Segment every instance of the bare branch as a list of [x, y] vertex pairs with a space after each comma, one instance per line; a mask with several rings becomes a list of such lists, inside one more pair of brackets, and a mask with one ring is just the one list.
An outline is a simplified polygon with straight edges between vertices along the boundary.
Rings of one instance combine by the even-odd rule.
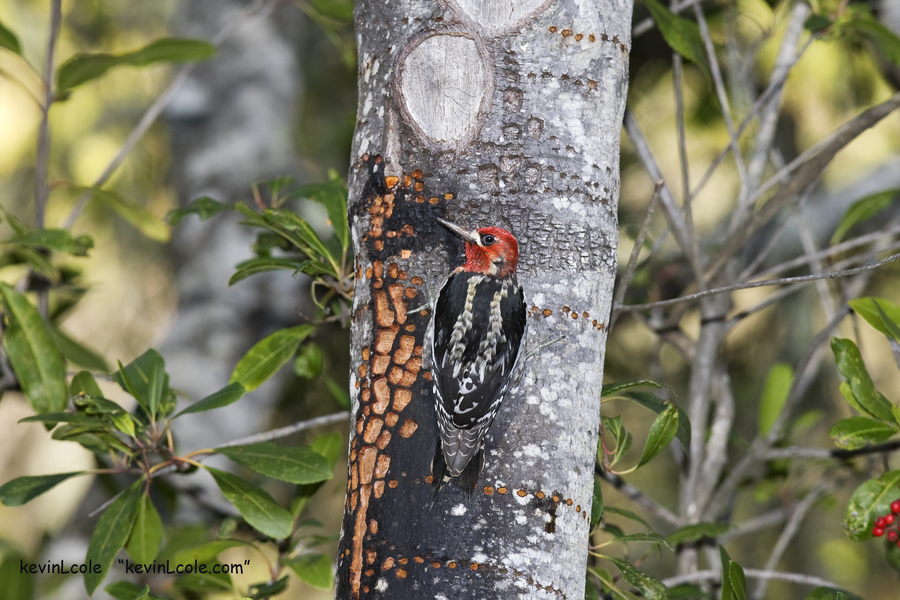
[[874, 241], [883, 236], [892, 235], [900, 233], [900, 224], [887, 229], [863, 235], [860, 236], [811, 254], [807, 254], [774, 266], [752, 276], [755, 278], [767, 277], [773, 275], [801, 266], [810, 264], [812, 261], [830, 257], [843, 252]]
[[346, 411], [297, 422], [291, 425], [238, 439], [213, 447], [215, 449], [266, 442], [285, 437], [309, 429], [329, 424], [345, 421], [350, 418], [350, 413]]
[[41, 119], [38, 138], [35, 172], [35, 221], [37, 229], [42, 229], [44, 225], [46, 205], [49, 198], [50, 188], [48, 178], [48, 172], [50, 148], [49, 117], [49, 112], [53, 102], [53, 87], [52, 82], [54, 66], [54, 55], [61, 22], [61, 0], [52, 0], [51, 5], [50, 28], [46, 52], [44, 71], [42, 80], [44, 88], [44, 100], [41, 110]]
[[[795, 573], [749, 569], [743, 569], [746, 577], [757, 579], [779, 580], [817, 587], [841, 588], [837, 584], [816, 576]], [[704, 570], [668, 578], [661, 582], [668, 587], [671, 587], [687, 583], [710, 581], [720, 581], [721, 577], [720, 571], [712, 570]]]
[[835, 449], [795, 447], [773, 448], [763, 453], [762, 457], [766, 460], [791, 459], [800, 458], [825, 459], [833, 458], [842, 459], [847, 459], [863, 455], [892, 452], [900, 448], [900, 440], [895, 440], [884, 443], [870, 445], [855, 449]]
[[[660, 196], [670, 228], [674, 233], [677, 242], [683, 253], [688, 257], [699, 281], [702, 274], [702, 266], [698, 256], [693, 254], [694, 243], [691, 238], [690, 232], [677, 205], [669, 187], [664, 183]], [[626, 130], [641, 160], [653, 181], [664, 180], [662, 174], [645, 138], [642, 133], [634, 116], [630, 110], [626, 109], [624, 121]]]
[[726, 128], [729, 134], [738, 174], [743, 187], [746, 183], [746, 172], [738, 141], [739, 135], [735, 130], [730, 107], [715, 49], [710, 34], [704, 12], [698, 4], [693, 4], [693, 9], [709, 60], [710, 68], [713, 77], [714, 87], [721, 109]]
[[659, 179], [656, 183], [654, 192], [649, 203], [635, 239], [633, 248], [624, 272], [618, 284], [615, 295], [607, 331], [611, 330], [617, 320], [619, 312], [615, 307], [622, 304], [626, 292], [631, 282], [647, 231], [654, 212], [657, 201], [664, 184], [664, 180]]
[[782, 187], [756, 212], [749, 219], [745, 226], [737, 227], [726, 241], [719, 254], [709, 267], [704, 275], [707, 281], [713, 280], [731, 258], [757, 230], [766, 224], [786, 205], [797, 198], [804, 190], [818, 179], [837, 153], [863, 132], [873, 126], [900, 106], [900, 91], [884, 102], [865, 111], [836, 130], [828, 139], [805, 152], [778, 172], [748, 199], [748, 204], [753, 205], [776, 185], [783, 182]]
[[621, 477], [603, 470], [599, 464], [595, 464], [595, 472], [600, 478], [609, 483], [624, 495], [636, 503], [645, 508], [661, 519], [672, 525], [676, 526], [680, 525], [680, 521], [677, 515], [657, 503], [648, 497], [636, 487], [626, 481]]
[[713, 289], [688, 295], [673, 299], [643, 304], [625, 305], [617, 308], [622, 312], [629, 312], [690, 302], [710, 296], [746, 289], [788, 284], [806, 283], [826, 279], [834, 279], [848, 277], [860, 273], [874, 270], [900, 259], [900, 254], [896, 254], [877, 262], [856, 268], [811, 275], [737, 284]]
[[[642, 35], [654, 28], [655, 25], [652, 18], [648, 17], [633, 27], [632, 32], [632, 37], [635, 38]], [[675, 15], [690, 7], [695, 4], [699, 4], [702, 0], [685, 0], [682, 2], [676, 2], [671, 4], [670, 9]]]
[[[782, 530], [769, 558], [764, 565], [764, 570], [771, 571], [777, 567], [784, 555], [788, 546], [798, 532], [801, 524], [815, 503], [819, 498], [832, 492], [839, 485], [834, 481], [826, 480], [826, 482], [821, 482], [808, 492], [805, 497], [792, 508], [788, 521]], [[768, 578], [759, 578], [753, 594], [754, 600], [762, 600], [768, 586]]]

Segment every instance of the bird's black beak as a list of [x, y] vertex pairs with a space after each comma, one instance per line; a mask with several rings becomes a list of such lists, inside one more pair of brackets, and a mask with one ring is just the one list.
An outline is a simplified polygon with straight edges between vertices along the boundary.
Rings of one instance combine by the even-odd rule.
[[452, 232], [460, 237], [467, 242], [478, 245], [480, 242], [476, 229], [470, 232], [459, 226], [453, 223], [437, 217], [437, 221]]

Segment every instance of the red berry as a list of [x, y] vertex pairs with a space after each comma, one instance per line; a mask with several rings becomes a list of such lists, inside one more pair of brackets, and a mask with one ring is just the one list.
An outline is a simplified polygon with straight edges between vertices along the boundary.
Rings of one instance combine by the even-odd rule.
[[885, 524], [889, 525], [893, 523], [895, 519], [894, 514], [889, 514], [884, 517]]
[[900, 500], [896, 500], [890, 504], [892, 513], [896, 513], [894, 514], [900, 513]]
[[886, 524], [885, 518], [883, 517], [877, 517], [874, 523], [875, 528], [884, 528]]
[[875, 537], [881, 537], [884, 533], [884, 529], [880, 527], [874, 527], [872, 531], [872, 535]]
[[896, 530], [892, 530], [888, 532], [888, 539], [892, 542], [896, 542], [900, 536]]

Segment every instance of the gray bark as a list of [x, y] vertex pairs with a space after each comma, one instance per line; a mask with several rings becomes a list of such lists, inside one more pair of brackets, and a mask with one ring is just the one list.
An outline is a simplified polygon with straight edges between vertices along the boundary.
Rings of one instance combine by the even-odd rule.
[[[350, 219], [358, 262], [351, 349], [352, 420], [348, 490], [338, 559], [337, 598], [581, 598], [583, 594], [606, 330], [616, 267], [619, 137], [626, 94], [631, 2], [470, 0], [384, 3], [369, 0], [356, 4], [360, 73], [359, 110], [350, 169]], [[519, 279], [526, 291], [529, 309], [528, 360], [518, 389], [508, 395], [487, 439], [486, 466], [471, 498], [456, 485], [448, 485], [430, 510], [430, 464], [437, 438], [427, 360], [422, 348], [429, 312], [406, 313], [430, 300], [429, 293], [460, 260], [461, 244], [435, 223], [439, 216], [468, 227], [499, 226], [512, 231], [520, 245]]]

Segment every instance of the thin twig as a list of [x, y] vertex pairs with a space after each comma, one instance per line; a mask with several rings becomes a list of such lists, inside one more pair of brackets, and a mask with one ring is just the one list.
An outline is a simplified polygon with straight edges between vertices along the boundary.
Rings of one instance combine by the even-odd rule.
[[[648, 17], [633, 27], [632, 32], [632, 37], [635, 38], [653, 29], [655, 25], [652, 18]], [[676, 2], [671, 5], [670, 9], [673, 14], [677, 14], [690, 7], [695, 4], [699, 4], [703, 0], [685, 0], [682, 2]]]
[[667, 306], [689, 302], [710, 296], [746, 289], [788, 284], [804, 283], [826, 279], [834, 279], [848, 277], [860, 273], [874, 270], [900, 259], [900, 254], [896, 254], [877, 262], [856, 268], [810, 275], [736, 284], [713, 289], [688, 295], [673, 299], [642, 304], [626, 305], [617, 308], [623, 312], [629, 312]]
[[[744, 575], [749, 578], [787, 581], [817, 587], [841, 588], [837, 584], [819, 577], [805, 574], [751, 569], [743, 569]], [[685, 574], [665, 579], [661, 582], [667, 587], [671, 587], [687, 583], [721, 580], [721, 572], [716, 570], [705, 570]]]
[[738, 135], [735, 129], [727, 94], [715, 50], [704, 13], [699, 4], [693, 4], [693, 9], [701, 35], [709, 60], [710, 69], [713, 77], [714, 87], [722, 112], [725, 124], [730, 138], [738, 175], [742, 185], [746, 183], [746, 173], [743, 160], [738, 142]]
[[38, 139], [35, 173], [35, 223], [37, 229], [42, 229], [44, 225], [46, 206], [49, 196], [50, 188], [48, 178], [48, 171], [50, 147], [49, 118], [49, 112], [53, 102], [53, 87], [52, 83], [54, 64], [54, 54], [61, 22], [61, 0], [52, 0], [51, 5], [50, 28], [45, 60], [44, 72], [42, 80], [44, 88], [44, 101], [41, 109], [42, 113]]
[[834, 319], [825, 326], [811, 342], [808, 350], [796, 368], [796, 375], [792, 383], [785, 401], [767, 435], [756, 439], [747, 453], [735, 466], [719, 486], [706, 511], [706, 515], [716, 515], [722, 507], [726, 505], [733, 492], [758, 462], [760, 456], [766, 453], [780, 437], [794, 408], [812, 381], [820, 363], [823, 352], [822, 347], [831, 336], [833, 331], [850, 311], [846, 304], [837, 311]]
[[605, 471], [599, 464], [595, 464], [595, 473], [602, 479], [611, 485], [624, 495], [636, 503], [645, 508], [661, 519], [672, 525], [677, 526], [681, 524], [678, 516], [648, 497], [636, 487], [626, 481], [618, 475]]
[[282, 438], [312, 428], [339, 422], [346, 421], [350, 415], [349, 410], [307, 420], [297, 422], [291, 425], [238, 439], [216, 446], [212, 449], [217, 449], [235, 446], [260, 443]]
[[[768, 87], [756, 101], [748, 114], [737, 128], [736, 135], [738, 140], [749, 126], [753, 122], [772, 95], [778, 93], [782, 88], [791, 69], [816, 37], [812, 35], [803, 47], [798, 51], [790, 65], [780, 73], [773, 72]], [[691, 195], [692, 198], [696, 198], [710, 180], [714, 172], [732, 149], [734, 144], [730, 143], [720, 152], [712, 162], [706, 172], [695, 187]]]
[[[167, 106], [178, 90], [191, 74], [197, 63], [189, 63], [181, 67], [169, 85], [147, 110], [114, 157], [93, 184], [92, 187], [101, 187], [122, 163], [130, 152]], [[238, 11], [230, 18], [211, 42], [215, 46], [219, 47], [250, 17], [258, 14], [263, 16], [269, 13], [281, 0], [259, 0], [245, 10]], [[81, 195], [62, 226], [67, 229], [71, 228], [91, 196], [90, 192], [86, 192]]]
[[807, 254], [773, 266], [766, 270], [753, 275], [754, 278], [761, 278], [773, 275], [801, 266], [810, 264], [812, 261], [830, 257], [855, 248], [875, 240], [883, 236], [896, 234], [900, 233], [900, 225], [898, 225], [887, 229], [863, 235], [860, 236], [811, 254]]
[[656, 183], [655, 188], [639, 228], [629, 260], [617, 287], [607, 330], [610, 331], [618, 318], [619, 312], [615, 307], [622, 305], [626, 291], [630, 285], [643, 244], [645, 238], [655, 209], [656, 204], [664, 184], [664, 180], [660, 179]]
[[[701, 280], [703, 267], [698, 256], [693, 253], [694, 243], [683, 217], [668, 186], [664, 182], [660, 196], [669, 227], [674, 233], [676, 240], [684, 255], [688, 257], [696, 276], [697, 280]], [[642, 132], [632, 112], [626, 108], [624, 122], [626, 131], [641, 161], [654, 182], [664, 179], [656, 161]]]
[[803, 458], [822, 459], [834, 458], [843, 460], [863, 455], [882, 453], [888, 453], [900, 449], [900, 440], [895, 440], [884, 443], [870, 445], [854, 449], [835, 449], [795, 447], [773, 448], [763, 453], [762, 457], [766, 460], [773, 460]]
[[748, 535], [754, 534], [762, 530], [770, 528], [779, 525], [784, 522], [787, 516], [786, 510], [782, 507], [761, 514], [748, 520], [736, 525], [735, 528], [717, 538], [719, 542], [723, 544], [731, 539]]
[[876, 124], [900, 106], [900, 92], [897, 92], [886, 101], [868, 109], [838, 128], [828, 139], [816, 145], [805, 152], [778, 172], [756, 191], [748, 200], [748, 204], [753, 205], [771, 189], [780, 183], [785, 183], [763, 206], [750, 217], [745, 225], [739, 228], [727, 239], [716, 258], [709, 266], [704, 276], [708, 280], [713, 280], [735, 254], [755, 232], [766, 224], [787, 204], [796, 198], [819, 178], [836, 154], [862, 133]]
[[[791, 510], [789, 519], [780, 533], [771, 553], [764, 566], [764, 570], [773, 571], [781, 561], [790, 543], [797, 534], [802, 523], [817, 500], [837, 488], [837, 482], [828, 480], [820, 483], [807, 493]], [[754, 600], [762, 600], [768, 586], [769, 579], [759, 578], [753, 594]]]

